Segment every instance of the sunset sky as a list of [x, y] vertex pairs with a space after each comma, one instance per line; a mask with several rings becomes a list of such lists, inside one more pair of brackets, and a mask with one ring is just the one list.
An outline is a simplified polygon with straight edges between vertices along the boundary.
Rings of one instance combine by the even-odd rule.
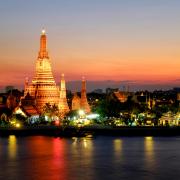
[[26, 75], [31, 79], [33, 76], [35, 68], [35, 61], [37, 57], [39, 49], [39, 41], [41, 30], [44, 26], [46, 30], [48, 38], [48, 50], [52, 63], [53, 73], [57, 82], [59, 82], [60, 74], [65, 73], [66, 81], [79, 81], [83, 75], [90, 82], [99, 81], [101, 85], [94, 84], [91, 88], [98, 88], [105, 87], [106, 80], [112, 80], [118, 87], [121, 82], [128, 83], [133, 86], [141, 85], [141, 88], [151, 84], [154, 89], [160, 85], [163, 87], [180, 86], [180, 0], [51, 0], [32, 0], [28, 1], [22, 0], [1, 0], [0, 4], [0, 73], [1, 71], [0, 84], [1, 88], [6, 85], [13, 85], [19, 87], [23, 85]]

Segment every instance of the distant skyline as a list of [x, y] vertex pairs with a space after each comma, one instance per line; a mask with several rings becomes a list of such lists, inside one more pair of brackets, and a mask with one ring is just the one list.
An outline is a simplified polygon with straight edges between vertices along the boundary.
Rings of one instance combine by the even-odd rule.
[[[25, 77], [32, 78], [34, 74], [35, 64], [39, 49], [39, 40], [42, 27], [46, 29], [48, 40], [48, 47], [49, 55], [52, 61], [53, 73], [57, 83], [59, 82], [61, 73], [65, 73], [65, 80], [70, 82], [66, 86], [73, 89], [72, 84], [76, 81], [80, 81], [83, 75], [90, 83], [89, 90], [100, 88], [129, 85], [132, 90], [143, 89], [167, 89], [180, 85], [180, 13], [179, 9], [180, 5], [180, 0], [125, 0], [90, 0], [70, 0], [66, 1], [60, 0], [55, 0], [51, 1], [45, 0], [32, 1], [14, 0], [0, 1], [0, 20], [1, 24], [0, 29], [0, 70], [1, 74], [0, 83], [0, 89], [7, 85], [12, 85], [16, 87], [23, 87]], [[77, 82], [75, 86], [79, 87]]]

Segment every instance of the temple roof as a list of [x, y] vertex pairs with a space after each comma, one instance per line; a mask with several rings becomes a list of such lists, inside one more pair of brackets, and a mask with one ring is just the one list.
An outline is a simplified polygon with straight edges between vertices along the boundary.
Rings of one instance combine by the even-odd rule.
[[127, 101], [127, 96], [128, 98], [127, 92], [116, 91], [115, 93], [114, 91], [114, 94], [120, 102], [124, 102]]
[[21, 106], [21, 108], [26, 115], [28, 116], [39, 115], [39, 113], [36, 107], [37, 106], [29, 105], [27, 106]]

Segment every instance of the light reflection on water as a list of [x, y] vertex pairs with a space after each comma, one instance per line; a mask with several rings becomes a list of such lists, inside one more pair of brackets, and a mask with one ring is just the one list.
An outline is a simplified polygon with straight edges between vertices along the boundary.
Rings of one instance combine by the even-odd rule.
[[10, 135], [8, 139], [8, 150], [9, 158], [12, 159], [16, 158], [17, 154], [16, 155], [17, 151], [17, 144], [16, 140], [17, 142], [16, 136], [12, 135]]
[[66, 170], [65, 172], [66, 167], [66, 163], [64, 158], [65, 154], [65, 149], [64, 151], [65, 145], [63, 141], [62, 140], [61, 142], [59, 138], [54, 138], [53, 141], [53, 156], [50, 162], [51, 166], [52, 166], [52, 170], [50, 171], [54, 172], [51, 178], [54, 176], [56, 176], [53, 178], [58, 179], [64, 179], [68, 178], [66, 176]]
[[118, 138], [114, 140], [113, 139], [114, 147], [114, 153], [116, 158], [122, 157], [122, 150], [123, 146], [122, 148], [123, 144], [121, 143], [123, 143], [122, 139], [118, 139]]
[[[83, 178], [84, 174], [86, 174], [90, 177], [92, 176], [93, 172], [93, 168], [94, 164], [93, 159], [93, 151], [94, 146], [93, 139], [89, 138], [72, 138], [72, 146], [70, 146], [70, 153], [68, 157], [68, 158], [72, 159], [74, 163], [69, 165], [70, 171], [71, 169], [72, 174], [75, 174], [76, 168], [80, 170], [79, 171], [79, 173]], [[75, 169], [74, 166], [76, 167]], [[71, 176], [70, 173], [69, 175]]]
[[144, 144], [144, 148], [145, 158], [146, 164], [148, 167], [149, 168], [153, 168], [154, 162], [154, 141], [153, 137], [147, 136], [149, 137], [145, 137]]
[[21, 137], [10, 136], [6, 138], [0, 138], [0, 165], [1, 169], [0, 174], [0, 179], [34, 179], [43, 180], [49, 179], [56, 180], [81, 179], [85, 180], [94, 179], [134, 179], [136, 176], [139, 179], [162, 179], [166, 178], [176, 179], [180, 174], [179, 170], [180, 162], [180, 137], [125, 137], [105, 137], [101, 136], [94, 138], [77, 138], [75, 137], [67, 139], [63, 138], [45, 137], [41, 136]]

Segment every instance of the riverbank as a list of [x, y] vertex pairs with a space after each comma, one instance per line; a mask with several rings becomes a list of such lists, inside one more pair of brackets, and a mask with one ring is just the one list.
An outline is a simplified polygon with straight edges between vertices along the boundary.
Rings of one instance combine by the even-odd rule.
[[120, 127], [116, 128], [108, 127], [99, 127], [95, 126], [81, 127], [79, 128], [71, 126], [66, 127], [48, 126], [35, 126], [37, 127], [32, 127], [12, 128], [0, 128], [0, 136], [4, 136], [13, 135], [20, 136], [41, 135], [47, 136], [66, 137], [72, 137], [76, 136], [77, 137], [81, 137], [86, 136], [90, 134], [95, 136], [99, 135], [108, 136], [180, 136], [180, 127], [152, 127], [148, 126], [140, 127]]
[[180, 127], [166, 127], [145, 126], [141, 127], [127, 127], [109, 128], [89, 128], [87, 127], [83, 128], [83, 130], [89, 132], [87, 131], [92, 132], [96, 135], [116, 136], [180, 136]]

